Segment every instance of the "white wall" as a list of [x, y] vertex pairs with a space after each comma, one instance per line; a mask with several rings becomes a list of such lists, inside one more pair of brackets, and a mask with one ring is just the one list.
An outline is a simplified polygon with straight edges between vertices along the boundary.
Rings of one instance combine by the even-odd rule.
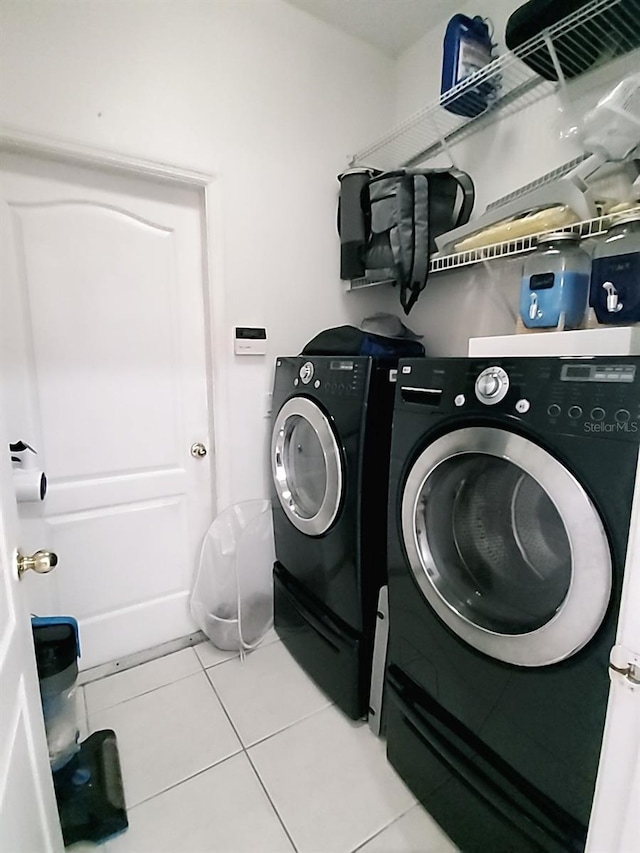
[[[401, 313], [396, 290], [380, 287], [346, 295], [338, 277], [338, 245], [334, 227], [338, 172], [345, 168], [348, 156], [439, 95], [442, 40], [446, 19], [394, 62], [366, 45], [278, 0], [46, 0], [3, 0], [2, 4], [0, 98], [2, 123], [151, 159], [176, 163], [217, 174], [222, 199], [222, 242], [223, 274], [213, 285], [225, 292], [225, 355], [217, 381], [225, 384], [229, 440], [217, 447], [220, 460], [229, 467], [230, 488], [218, 505], [268, 494], [266, 462], [267, 404], [275, 355], [296, 352], [321, 328], [358, 319], [378, 309]], [[507, 333], [513, 329], [519, 283], [520, 262], [482, 267], [433, 276], [406, 323], [424, 335], [428, 353], [462, 356], [469, 335]], [[579, 153], [575, 139], [559, 139], [568, 119], [554, 96], [488, 129], [453, 149], [457, 165], [471, 172], [478, 191], [477, 209]], [[266, 325], [269, 337], [267, 357], [233, 357], [231, 336], [234, 325]], [[517, 0], [485, 0], [481, 12], [493, 18], [497, 41], [503, 42], [504, 23]], [[466, 1], [460, 9], [474, 15], [479, 9]]]
[[[4, 124], [145, 158], [178, 164], [216, 174], [221, 192], [222, 225], [223, 278], [214, 282], [225, 294], [226, 356], [218, 378], [227, 385], [229, 443], [218, 447], [218, 456], [229, 465], [231, 487], [218, 506], [268, 494], [265, 460], [267, 430], [266, 409], [275, 355], [296, 353], [321, 328], [359, 319], [361, 306], [339, 283], [335, 211], [338, 185], [335, 176], [347, 165], [347, 155], [387, 128], [392, 120], [393, 61], [367, 46], [279, 0], [90, 0], [2, 0], [1, 27], [0, 121]], [[232, 330], [235, 325], [266, 325], [269, 334], [267, 357], [233, 357]], [[366, 307], [385, 301], [385, 294], [371, 294]]]
[[[488, 204], [581, 154], [582, 149], [575, 134], [569, 130], [583, 114], [626, 73], [637, 72], [638, 52], [633, 57], [619, 60], [607, 68], [586, 75], [571, 83], [568, 99], [552, 95], [489, 127], [453, 147], [451, 153], [456, 166], [470, 173], [476, 185], [475, 216], [483, 212]], [[425, 343], [429, 352], [442, 355], [466, 355], [468, 336], [512, 333], [517, 314], [521, 261], [472, 267], [432, 277], [407, 321], [408, 325], [425, 335]], [[396, 68], [396, 122], [400, 122], [438, 97], [440, 93], [442, 44], [448, 17], [399, 57]], [[458, 10], [471, 16], [479, 13], [492, 20], [499, 53], [504, 51], [504, 28], [510, 13], [521, 4], [519, 0], [483, 0], [482, 5], [472, 0], [464, 0]], [[451, 157], [443, 154], [427, 165], [451, 165]]]

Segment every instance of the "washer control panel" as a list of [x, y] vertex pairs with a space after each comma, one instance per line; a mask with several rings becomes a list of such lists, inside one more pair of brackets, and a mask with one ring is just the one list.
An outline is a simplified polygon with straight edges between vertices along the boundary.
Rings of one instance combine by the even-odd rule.
[[334, 396], [350, 398], [363, 396], [369, 373], [367, 359], [359, 358], [324, 358], [299, 359], [298, 364], [294, 366], [294, 371], [291, 381], [294, 387], [305, 393], [316, 393], [321, 397]]
[[636, 379], [638, 374], [637, 364], [610, 359], [605, 360], [595, 359], [580, 363], [576, 362], [563, 364], [558, 375], [550, 375], [547, 390], [548, 400], [546, 409], [549, 425], [559, 427], [565, 424], [578, 433], [589, 433], [610, 434], [619, 436], [626, 432], [632, 434], [640, 431], [640, 412]]
[[604, 438], [640, 442], [640, 356], [560, 357], [513, 357], [487, 358], [432, 358], [407, 360], [399, 365], [396, 409], [404, 407], [422, 417], [452, 416], [517, 419], [534, 429], [577, 436], [594, 435]]
[[586, 382], [609, 383], [614, 382], [633, 383], [636, 372], [636, 365], [612, 364], [596, 363], [590, 364], [567, 364], [562, 367], [560, 379], [565, 382]]
[[502, 367], [496, 366], [492, 366], [482, 371], [477, 378], [475, 384], [475, 393], [478, 400], [485, 405], [494, 405], [500, 402], [506, 396], [509, 389], [509, 377], [506, 371]]

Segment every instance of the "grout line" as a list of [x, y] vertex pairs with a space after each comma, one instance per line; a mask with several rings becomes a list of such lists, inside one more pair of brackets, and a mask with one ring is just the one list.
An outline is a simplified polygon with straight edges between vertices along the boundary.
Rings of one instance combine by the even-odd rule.
[[188, 776], [164, 788], [156, 793], [141, 800], [132, 806], [127, 806], [127, 811], [135, 809], [139, 806], [149, 802], [159, 796], [181, 785], [186, 782], [196, 778], [214, 768], [219, 766], [227, 761], [240, 755], [245, 751], [242, 748], [235, 752], [222, 758], [208, 766], [195, 772]]
[[246, 752], [247, 758], [257, 779], [265, 794], [272, 808], [295, 852], [298, 853], [298, 849], [281, 816], [267, 788], [254, 764], [252, 759], [248, 752]]
[[[270, 795], [266, 786], [256, 768], [249, 753], [249, 747], [245, 746], [238, 730], [235, 725], [231, 716], [217, 690], [212, 680], [207, 676], [211, 687], [220, 704], [242, 747], [242, 751], [246, 757], [264, 792], [294, 851], [298, 853], [298, 849], [275, 805]], [[324, 708], [319, 709], [308, 716], [294, 722], [282, 729], [251, 745], [252, 747], [289, 728], [323, 710], [327, 707], [331, 707], [334, 703], [330, 703]]]
[[242, 748], [242, 751], [246, 753], [246, 748], [242, 739], [232, 719], [230, 714], [220, 696], [206, 670], [205, 671], [205, 676], [206, 676], [210, 686], [221, 707], [240, 743]]
[[[235, 660], [239, 658], [239, 653], [235, 653], [235, 654], [229, 657], [219, 661], [206, 665], [202, 661], [196, 652], [196, 657], [197, 657], [203, 671], [207, 671], [208, 670], [229, 662], [230, 661]], [[195, 646], [194, 649], [195, 652]]]
[[[183, 675], [177, 677], [170, 681], [142, 691], [134, 695], [118, 701], [110, 705], [94, 710], [91, 715], [96, 715], [132, 701], [141, 697], [162, 689], [191, 677], [201, 674], [201, 671], [196, 671]], [[86, 692], [85, 694], [85, 707], [87, 710], [87, 719], [89, 716], [88, 707], [86, 703]], [[82, 685], [84, 688], [86, 685]]]
[[272, 738], [305, 721], [327, 709], [329, 707], [334, 707], [335, 703], [327, 699], [327, 704], [285, 725], [281, 728], [247, 745], [246, 749], [248, 750]]
[[[206, 665], [202, 662], [196, 652], [196, 655], [204, 671], [219, 666], [232, 660], [237, 660], [240, 656], [240, 652], [238, 651], [231, 656], [219, 661]], [[246, 651], [247, 656], [276, 644], [278, 642], [282, 642], [281, 638], [277, 634], [274, 638], [266, 642], [263, 641], [254, 649]], [[213, 642], [205, 638], [205, 643], [208, 642], [215, 646]], [[227, 650], [219, 650], [223, 652]]]
[[357, 853], [367, 844], [371, 841], [376, 838], [396, 823], [417, 805], [415, 803], [401, 814], [390, 820], [390, 822], [386, 824], [381, 828], [373, 833], [373, 834], [357, 845], [357, 847], [352, 850], [351, 853]]

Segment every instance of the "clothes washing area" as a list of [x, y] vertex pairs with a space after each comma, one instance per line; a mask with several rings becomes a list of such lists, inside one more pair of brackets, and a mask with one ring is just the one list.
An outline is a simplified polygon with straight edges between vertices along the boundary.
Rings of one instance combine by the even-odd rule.
[[[17, 0], [7, 0], [10, 75], [31, 98], [30, 76], [12, 42], [26, 45], [46, 99], [35, 98], [33, 126], [51, 124], [52, 140], [18, 129], [3, 130], [3, 260], [0, 434], [9, 449], [0, 472], [0, 549], [5, 617], [1, 657], [0, 849], [18, 853], [300, 853], [636, 853], [635, 792], [640, 774], [640, 202], [639, 0], [592, 0], [424, 4], [367, 0], [354, 37], [330, 21], [347, 7], [312, 0], [145, 4], [77, 3], [77, 38], [64, 0], [35, 16]], [[112, 55], [153, 61], [154, 73], [136, 75], [112, 100], [97, 32]], [[52, 32], [60, 40], [60, 59], [45, 71], [36, 48]], [[145, 82], [167, 73], [169, 54], [184, 77], [164, 81], [162, 100]], [[414, 35], [393, 47], [396, 20], [415, 12]], [[393, 6], [394, 26], [376, 26], [374, 10]], [[365, 44], [369, 23], [387, 47]], [[66, 121], [84, 143], [63, 142]], [[19, 128], [20, 107], [9, 97], [8, 114]], [[148, 162], [114, 153], [118, 151], [148, 151]], [[202, 163], [202, 173], [167, 164]]]
[[[475, 132], [469, 120], [484, 115], [480, 133], [520, 96], [529, 71], [565, 86], [585, 70], [574, 60], [587, 11], [599, 21], [605, 7], [592, 6], [551, 23], [545, 39], [536, 41], [532, 2], [511, 16], [506, 33], [522, 66], [492, 60], [490, 38], [484, 58], [464, 85], [450, 84], [438, 102], [356, 156], [351, 168], [340, 175], [341, 274], [351, 293], [377, 286], [391, 288], [404, 311], [424, 335], [426, 358], [400, 360], [392, 375], [396, 389], [391, 431], [385, 578], [375, 608], [377, 621], [368, 716], [372, 729], [384, 737], [389, 762], [455, 845], [465, 852], [598, 850], [589, 829], [603, 744], [610, 687], [637, 693], [637, 654], [625, 645], [638, 512], [640, 316], [635, 306], [640, 292], [640, 181], [637, 167], [640, 138], [640, 78], [635, 72], [609, 88], [582, 118], [583, 155], [496, 201], [473, 218], [474, 176], [464, 171], [455, 140]], [[440, 358], [430, 344], [431, 317], [422, 323], [437, 275], [479, 265], [489, 270], [520, 254], [517, 309], [512, 312], [512, 334], [470, 339], [468, 357]], [[311, 585], [343, 582], [351, 570], [321, 561], [331, 528], [309, 532], [299, 571]], [[338, 671], [338, 639], [322, 631], [320, 619], [307, 618], [307, 629], [323, 651], [298, 660], [331, 697], [330, 673]], [[487, 30], [460, 15], [449, 23], [446, 41], [486, 42]], [[278, 500], [297, 493], [298, 472], [281, 455], [275, 480]], [[275, 625], [292, 649], [296, 641], [289, 622], [276, 608]], [[439, 153], [454, 161], [453, 169], [431, 169], [423, 162]], [[274, 395], [274, 431], [283, 427], [282, 395]], [[630, 9], [608, 7], [614, 30]], [[338, 446], [346, 447], [330, 408], [326, 411]], [[524, 22], [531, 38], [521, 53], [517, 34]], [[462, 318], [454, 311], [437, 319], [446, 328]], [[617, 173], [619, 188], [606, 190], [600, 180]], [[276, 560], [287, 552], [284, 531], [276, 542]], [[277, 592], [281, 567], [276, 561], [273, 577]], [[324, 454], [323, 476], [328, 475], [330, 454]]]

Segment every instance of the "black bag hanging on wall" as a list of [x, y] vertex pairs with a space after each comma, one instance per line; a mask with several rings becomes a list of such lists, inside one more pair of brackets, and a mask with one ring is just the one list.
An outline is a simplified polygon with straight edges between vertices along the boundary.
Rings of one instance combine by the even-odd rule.
[[406, 315], [410, 312], [427, 282], [431, 252], [435, 251], [435, 237], [467, 222], [473, 207], [475, 192], [470, 175], [455, 169], [401, 169], [396, 171], [377, 173], [371, 170], [368, 176], [361, 170], [353, 170], [342, 175], [338, 216], [338, 227], [341, 238], [341, 278], [349, 279], [369, 276], [376, 280], [392, 280], [400, 285], [400, 301]]
[[370, 230], [370, 215], [365, 214], [369, 209], [368, 185], [372, 177], [378, 175], [381, 171], [365, 167], [351, 169], [337, 177], [341, 183], [338, 211], [338, 231], [341, 238], [340, 279], [347, 280], [363, 277], [365, 273], [365, 249]]

